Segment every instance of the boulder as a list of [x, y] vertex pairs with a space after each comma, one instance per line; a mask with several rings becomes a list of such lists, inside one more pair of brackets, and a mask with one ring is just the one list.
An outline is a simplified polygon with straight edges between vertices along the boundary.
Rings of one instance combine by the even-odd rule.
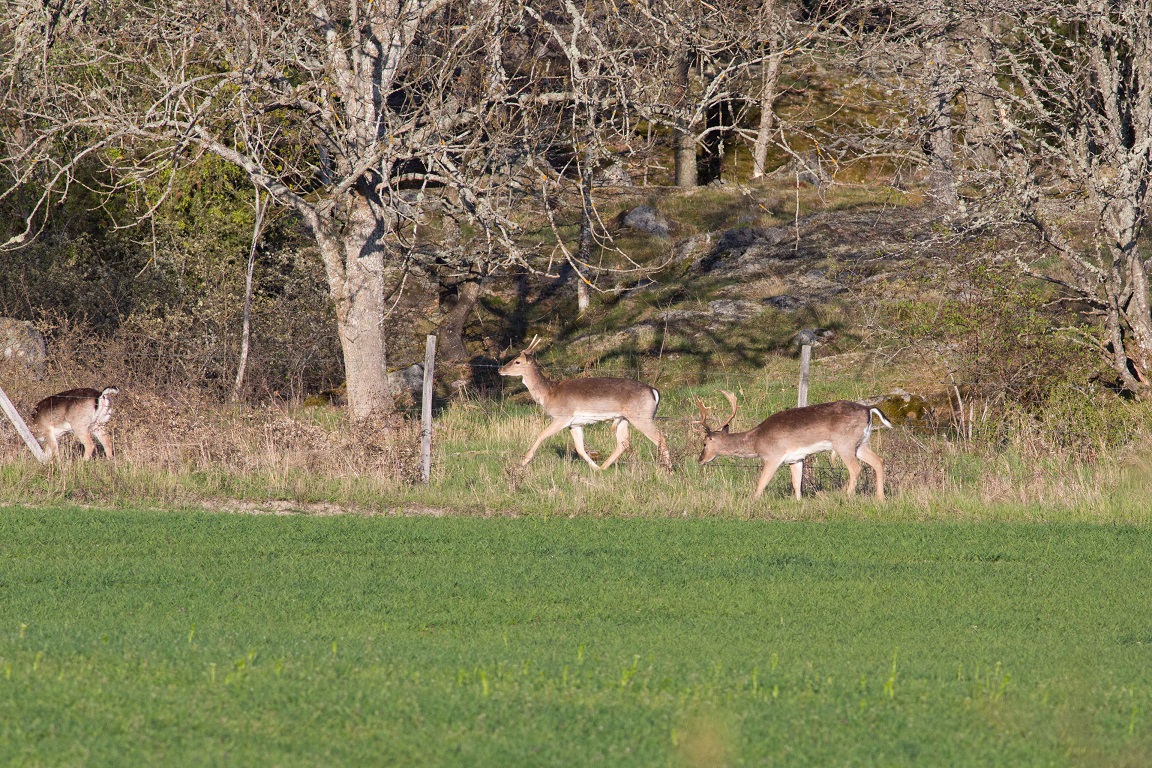
[[639, 205], [622, 216], [621, 223], [632, 230], [654, 235], [665, 238], [669, 237], [671, 233], [671, 226], [669, 222], [655, 207], [647, 205]]
[[389, 385], [394, 393], [409, 392], [416, 396], [422, 392], [424, 372], [423, 364], [416, 363], [388, 374]]
[[37, 380], [44, 379], [47, 356], [47, 346], [44, 336], [31, 322], [7, 318], [0, 318], [0, 359], [13, 362], [31, 372]]

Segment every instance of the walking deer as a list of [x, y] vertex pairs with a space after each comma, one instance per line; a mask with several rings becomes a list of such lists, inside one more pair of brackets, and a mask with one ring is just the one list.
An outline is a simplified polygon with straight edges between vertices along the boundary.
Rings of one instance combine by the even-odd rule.
[[[521, 377], [531, 396], [552, 420], [539, 435], [520, 465], [528, 464], [543, 441], [567, 428], [571, 431], [578, 455], [595, 469], [607, 469], [629, 446], [629, 424], [634, 426], [657, 446], [661, 463], [671, 470], [671, 458], [664, 438], [653, 422], [661, 394], [654, 388], [636, 380], [615, 378], [586, 378], [552, 381], [543, 374], [534, 357], [534, 351], [539, 343], [539, 337], [534, 337], [530, 345], [515, 358], [499, 369], [501, 376]], [[585, 450], [583, 426], [612, 420], [617, 442], [615, 449], [602, 466], [598, 466]]]
[[114, 456], [111, 437], [104, 432], [112, 414], [111, 396], [118, 393], [117, 387], [107, 387], [101, 390], [86, 388], [68, 390], [45, 398], [38, 402], [32, 412], [29, 427], [40, 443], [44, 446], [49, 457], [58, 454], [59, 449], [58, 438], [70, 432], [74, 433], [84, 447], [84, 461], [90, 460], [96, 449], [94, 439], [100, 443], [108, 457]]
[[802, 461], [810, 454], [833, 450], [843, 461], [850, 472], [846, 492], [854, 495], [861, 468], [861, 460], [874, 469], [876, 477], [877, 499], [884, 501], [884, 468], [882, 459], [868, 447], [875, 415], [885, 427], [893, 426], [878, 409], [849, 401], [839, 401], [785, 410], [770, 416], [753, 429], [738, 433], [730, 433], [729, 427], [738, 410], [736, 398], [731, 392], [720, 390], [733, 409], [728, 418], [717, 430], [708, 426], [709, 412], [702, 400], [696, 399], [701, 415], [700, 423], [704, 431], [704, 446], [699, 461], [705, 465], [719, 455], [761, 459], [764, 465], [756, 489], [755, 498], [759, 498], [781, 464], [789, 464], [795, 499], [801, 499]]

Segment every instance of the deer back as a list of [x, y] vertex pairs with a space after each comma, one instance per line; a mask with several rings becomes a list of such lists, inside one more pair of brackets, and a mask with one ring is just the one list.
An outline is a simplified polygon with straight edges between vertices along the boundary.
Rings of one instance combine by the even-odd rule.
[[109, 421], [112, 411], [110, 396], [118, 391], [114, 386], [103, 389], [80, 388], [64, 391], [45, 398], [38, 402], [32, 412], [29, 427], [41, 431], [51, 428], [89, 429], [98, 428]]
[[763, 456], [779, 452], [790, 453], [819, 445], [825, 450], [842, 447], [853, 451], [867, 438], [870, 431], [870, 416], [868, 407], [851, 401], [835, 401], [816, 405], [784, 410], [770, 416], [751, 431], [757, 455]]
[[659, 392], [654, 388], [641, 382], [629, 379], [592, 377], [566, 380], [553, 383], [546, 396], [538, 401], [548, 414], [554, 418], [572, 416], [577, 421], [588, 419], [600, 421], [621, 417], [631, 420], [650, 419], [654, 416], [659, 402]]

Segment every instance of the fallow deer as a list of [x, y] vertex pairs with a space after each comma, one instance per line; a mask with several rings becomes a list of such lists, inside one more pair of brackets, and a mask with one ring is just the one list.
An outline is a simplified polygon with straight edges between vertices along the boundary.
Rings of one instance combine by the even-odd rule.
[[738, 410], [736, 398], [731, 392], [720, 390], [733, 409], [728, 418], [717, 430], [708, 426], [709, 411], [700, 398], [696, 399], [701, 415], [701, 425], [704, 431], [704, 446], [699, 461], [705, 465], [719, 455], [762, 459], [763, 466], [754, 497], [759, 498], [781, 464], [789, 464], [795, 499], [801, 499], [802, 461], [810, 454], [833, 450], [843, 461], [850, 472], [846, 492], [854, 495], [863, 461], [875, 470], [878, 501], [884, 501], [884, 471], [882, 459], [868, 447], [874, 413], [885, 427], [893, 426], [878, 409], [849, 401], [839, 401], [785, 410], [770, 416], [753, 429], [738, 433], [730, 433], [729, 427]]
[[[578, 455], [595, 469], [607, 469], [629, 446], [629, 424], [634, 426], [657, 446], [661, 463], [671, 470], [671, 458], [664, 438], [653, 422], [661, 395], [656, 389], [636, 380], [616, 378], [586, 378], [552, 381], [543, 374], [535, 359], [534, 353], [540, 338], [534, 337], [530, 345], [515, 358], [499, 369], [501, 376], [521, 377], [531, 396], [552, 420], [539, 435], [520, 465], [528, 464], [543, 441], [567, 428], [571, 431]], [[601, 467], [585, 452], [583, 426], [609, 420], [613, 421], [617, 441], [616, 448]]]
[[45, 446], [48, 457], [58, 454], [59, 450], [58, 438], [70, 432], [74, 433], [84, 447], [84, 461], [90, 460], [96, 450], [94, 439], [100, 443], [109, 459], [113, 456], [112, 439], [104, 430], [112, 415], [111, 395], [119, 393], [117, 387], [107, 387], [101, 390], [86, 388], [68, 390], [45, 398], [38, 402], [32, 412], [29, 427], [40, 443]]

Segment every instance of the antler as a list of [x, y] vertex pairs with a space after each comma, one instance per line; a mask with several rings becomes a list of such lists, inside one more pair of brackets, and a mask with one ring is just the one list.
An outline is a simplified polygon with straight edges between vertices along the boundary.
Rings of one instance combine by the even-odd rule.
[[539, 344], [540, 343], [540, 339], [538, 335], [534, 335], [534, 336], [528, 347], [523, 350], [523, 354], [528, 354], [534, 351]]
[[694, 399], [697, 406], [700, 411], [701, 417], [698, 423], [705, 433], [712, 432], [708, 425], [708, 421], [710, 417], [710, 410], [698, 395]]
[[728, 401], [732, 408], [732, 412], [726, 421], [719, 427], [717, 431], [722, 430], [730, 424], [736, 415], [738, 408], [736, 397], [733, 393], [725, 390], [720, 390]]

